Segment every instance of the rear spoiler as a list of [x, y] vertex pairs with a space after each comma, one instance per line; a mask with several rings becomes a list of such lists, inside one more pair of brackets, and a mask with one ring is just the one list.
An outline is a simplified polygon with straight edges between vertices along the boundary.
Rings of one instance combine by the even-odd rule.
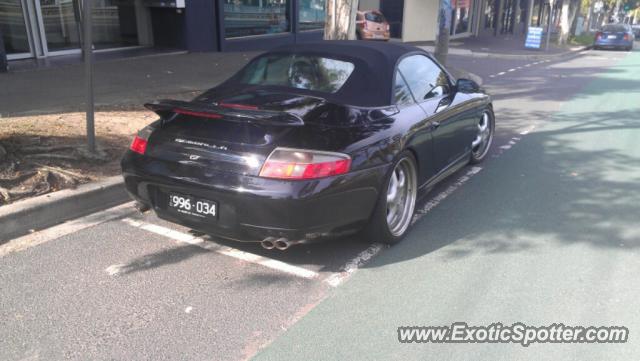
[[144, 104], [144, 107], [158, 114], [161, 118], [163, 124], [172, 120], [178, 114], [183, 114], [208, 118], [220, 119], [224, 121], [243, 123], [250, 123], [262, 125], [281, 126], [300, 126], [304, 125], [304, 121], [298, 116], [287, 112], [268, 110], [260, 110], [237, 107], [222, 106], [218, 104], [211, 104], [173, 100], [160, 100]]

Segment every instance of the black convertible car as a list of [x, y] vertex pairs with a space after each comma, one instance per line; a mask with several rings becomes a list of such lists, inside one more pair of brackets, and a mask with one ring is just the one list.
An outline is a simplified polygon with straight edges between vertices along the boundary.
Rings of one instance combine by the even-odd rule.
[[161, 118], [140, 131], [121, 162], [127, 190], [143, 209], [152, 208], [161, 218], [181, 224], [202, 232], [234, 240], [260, 242], [266, 248], [286, 249], [293, 244], [330, 238], [361, 232], [368, 241], [394, 243], [402, 239], [411, 223], [418, 194], [467, 164], [483, 161], [492, 142], [495, 123], [491, 100], [472, 80], [456, 79], [424, 50], [402, 44], [347, 41], [327, 41], [278, 48], [257, 57], [224, 83], [205, 92], [190, 102], [163, 100], [145, 105]]

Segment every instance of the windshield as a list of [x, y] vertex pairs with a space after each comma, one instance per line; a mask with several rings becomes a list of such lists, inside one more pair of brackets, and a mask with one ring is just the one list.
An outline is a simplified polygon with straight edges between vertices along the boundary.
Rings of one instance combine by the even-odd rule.
[[386, 20], [385, 19], [382, 14], [378, 13], [371, 12], [369, 13], [365, 13], [365, 16], [366, 20], [378, 23], [382, 23]]
[[316, 56], [288, 54], [275, 54], [261, 57], [254, 61], [239, 73], [237, 79], [242, 83], [254, 85], [269, 85], [282, 86], [328, 93], [334, 93], [342, 87], [354, 69], [354, 64], [350, 62]]
[[627, 27], [625, 25], [621, 25], [617, 24], [619, 25], [607, 25], [603, 27], [603, 31], [608, 32], [623, 32], [627, 31]]

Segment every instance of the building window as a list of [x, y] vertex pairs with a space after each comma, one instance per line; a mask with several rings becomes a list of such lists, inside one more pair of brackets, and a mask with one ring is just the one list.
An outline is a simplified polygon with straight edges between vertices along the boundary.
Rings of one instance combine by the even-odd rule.
[[23, 11], [21, 3], [19, 0], [11, 0], [7, 1], [0, 1], [0, 32], [2, 35], [5, 46], [5, 49], [8, 54], [23, 53], [29, 53], [30, 49], [28, 40], [27, 31], [23, 15]]
[[326, 12], [325, 11], [325, 0], [299, 0], [299, 27], [300, 31], [322, 29], [324, 28]]
[[291, 31], [290, 24], [290, 0], [225, 0], [224, 5], [224, 26], [226, 38], [234, 38], [246, 36], [283, 33]]
[[94, 0], [93, 17], [93, 37], [95, 48], [107, 48], [133, 46], [138, 45], [137, 20], [137, 13], [134, 0]]

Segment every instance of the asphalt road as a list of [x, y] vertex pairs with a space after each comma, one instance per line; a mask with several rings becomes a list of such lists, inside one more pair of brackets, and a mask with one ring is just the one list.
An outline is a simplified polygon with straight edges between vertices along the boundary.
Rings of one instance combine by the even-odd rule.
[[[285, 252], [266, 251], [255, 245], [230, 243], [190, 234], [188, 229], [161, 221], [151, 214], [138, 215], [128, 205], [0, 245], [0, 359], [5, 360], [178, 360], [234, 360], [251, 358], [268, 360], [413, 359], [482, 360], [635, 359], [640, 352], [640, 343], [632, 340], [640, 328], [638, 262], [640, 203], [640, 152], [635, 145], [640, 137], [637, 121], [640, 107], [640, 53], [588, 51], [569, 58], [540, 63], [528, 61], [450, 57], [450, 64], [479, 74], [495, 98], [497, 134], [490, 158], [479, 167], [466, 167], [421, 200], [413, 230], [402, 243], [389, 249], [348, 238], [324, 244], [296, 246]], [[518, 321], [537, 326], [560, 322], [573, 325], [623, 325], [631, 329], [629, 344], [537, 344], [526, 348], [515, 344], [400, 344], [397, 339], [397, 326], [447, 325], [458, 320], [478, 325], [500, 322], [508, 324]]]

